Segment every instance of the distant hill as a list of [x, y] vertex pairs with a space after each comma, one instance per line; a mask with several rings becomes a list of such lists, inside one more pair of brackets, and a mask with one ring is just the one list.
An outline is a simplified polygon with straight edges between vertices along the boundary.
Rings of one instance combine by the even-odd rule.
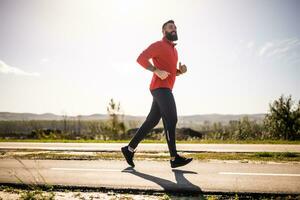
[[[203, 115], [194, 115], [182, 116], [178, 116], [178, 123], [181, 125], [199, 124], [203, 124], [205, 121], [209, 121], [210, 123], [219, 122], [226, 124], [231, 120], [238, 120], [247, 115], [250, 120], [255, 120], [260, 123], [264, 118], [266, 114], [248, 114], [234, 115], [212, 114], [205, 114]], [[0, 121], [24, 120], [63, 120], [65, 117], [62, 115], [57, 115], [50, 113], [39, 114], [29, 113], [18, 113], [4, 112], [0, 112]], [[108, 114], [93, 114], [91, 115], [69, 116], [65, 116], [70, 120], [76, 120], [80, 118], [80, 120], [103, 120], [108, 119]], [[125, 121], [138, 121], [142, 122], [147, 117], [143, 116], [137, 116], [125, 115], [124, 118]]]
[[[0, 112], [0, 120], [4, 121], [17, 120], [63, 120], [65, 117], [62, 115], [57, 115], [50, 113], [39, 114], [29, 113], [18, 113], [4, 112]], [[92, 114], [94, 115], [90, 115], [72, 116], [66, 116], [68, 120], [69, 119], [76, 119], [80, 118], [82, 120], [100, 120], [107, 119], [107, 115], [101, 114]]]
[[211, 122], [209, 123], [220, 122], [223, 124], [225, 124], [229, 122], [229, 121], [242, 119], [242, 118], [246, 116], [252, 121], [254, 120], [258, 122], [262, 122], [265, 117], [265, 114], [245, 114], [233, 115], [225, 114], [227, 115], [221, 114], [206, 114], [202, 115], [195, 115], [185, 116], [181, 116], [177, 117], [179, 118], [178, 120], [181, 125], [197, 124], [202, 124], [206, 121]]

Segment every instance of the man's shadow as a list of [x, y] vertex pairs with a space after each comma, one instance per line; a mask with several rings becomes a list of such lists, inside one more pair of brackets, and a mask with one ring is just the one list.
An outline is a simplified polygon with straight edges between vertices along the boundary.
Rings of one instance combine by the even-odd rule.
[[122, 172], [130, 173], [132, 174], [140, 177], [153, 182], [159, 185], [163, 188], [165, 192], [175, 193], [186, 194], [192, 194], [190, 193], [197, 194], [203, 194], [201, 188], [196, 185], [192, 184], [189, 180], [185, 178], [184, 174], [197, 174], [197, 172], [189, 171], [186, 170], [172, 169], [175, 175], [176, 182], [172, 182], [172, 181], [154, 176], [137, 171], [133, 168], [132, 167], [128, 167], [124, 169], [123, 168]]

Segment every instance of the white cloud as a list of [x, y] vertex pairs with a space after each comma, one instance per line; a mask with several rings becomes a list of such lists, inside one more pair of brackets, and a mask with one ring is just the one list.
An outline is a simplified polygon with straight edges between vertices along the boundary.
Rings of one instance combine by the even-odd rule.
[[261, 56], [265, 55], [269, 49], [271, 49], [273, 47], [273, 43], [269, 42], [268, 42], [260, 49], [259, 54]]
[[288, 38], [290, 39], [279, 40], [265, 43], [260, 49], [259, 51], [259, 55], [262, 56], [282, 56], [287, 55], [292, 53], [290, 52], [295, 52], [295, 51], [299, 52], [300, 42], [300, 40], [296, 38]]
[[26, 76], [39, 76], [40, 74], [36, 72], [32, 73], [26, 72], [16, 67], [13, 67], [8, 65], [2, 61], [0, 59], [0, 73], [7, 74], [12, 74]]

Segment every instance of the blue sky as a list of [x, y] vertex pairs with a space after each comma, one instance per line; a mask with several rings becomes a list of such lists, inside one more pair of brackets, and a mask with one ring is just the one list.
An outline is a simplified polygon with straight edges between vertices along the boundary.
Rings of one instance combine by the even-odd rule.
[[18, 0], [0, 0], [0, 24], [1, 28], [0, 39], [0, 111], [66, 114], [70, 115], [104, 113], [111, 97], [120, 102], [124, 113], [131, 115], [147, 115], [150, 109], [152, 98], [148, 88], [152, 74], [136, 63], [137, 56], [150, 44], [162, 38], [161, 25], [169, 19], [174, 19], [177, 26], [179, 38], [177, 48], [180, 61], [188, 66], [188, 71], [185, 75], [177, 77], [173, 92], [176, 100], [178, 115], [218, 113], [223, 114], [241, 114], [264, 113], [268, 111], [268, 104], [282, 95], [292, 95], [294, 100], [300, 100], [300, 28], [299, 24], [300, 14], [300, 1], [294, 0], [279, 1], [275, 0], [197, 0], [180, 1], [168, 0], [130, 1], [114, 0], [110, 1], [58, 0]]

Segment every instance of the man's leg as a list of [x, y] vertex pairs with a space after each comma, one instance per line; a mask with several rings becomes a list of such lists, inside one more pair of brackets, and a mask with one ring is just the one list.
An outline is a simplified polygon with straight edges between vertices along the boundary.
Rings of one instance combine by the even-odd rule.
[[151, 109], [145, 121], [142, 125], [137, 131], [134, 136], [131, 140], [128, 146], [129, 146], [130, 150], [134, 150], [138, 145], [153, 128], [159, 123], [161, 116], [158, 104], [157, 103], [153, 97], [153, 99]]
[[177, 120], [177, 114], [175, 101], [171, 90], [169, 89], [163, 88], [165, 89], [160, 88], [160, 89], [152, 91], [152, 93], [159, 106], [163, 120], [164, 125], [169, 149], [171, 158], [170, 161], [171, 167], [174, 168], [180, 167], [185, 165], [189, 163], [194, 159], [191, 158], [186, 158], [181, 156], [177, 154], [176, 145], [176, 139], [175, 135]]
[[163, 119], [163, 122], [165, 130], [166, 137], [170, 154], [171, 158], [173, 158], [177, 155], [176, 144], [176, 139], [175, 135], [177, 120], [177, 113], [175, 101], [174, 97], [171, 90], [167, 88], [160, 88], [155, 90], [154, 91], [153, 89], [152, 94], [157, 103], [158, 103], [160, 112]]
[[156, 102], [154, 98], [153, 97], [153, 102], [151, 108], [151, 109], [145, 121], [142, 125], [137, 131], [132, 139], [128, 145], [121, 148], [121, 150], [127, 162], [131, 167], [135, 167], [135, 165], [133, 161], [133, 159], [135, 151], [134, 151], [137, 146], [140, 142], [150, 131], [152, 129], [157, 125], [161, 117], [158, 104]]

